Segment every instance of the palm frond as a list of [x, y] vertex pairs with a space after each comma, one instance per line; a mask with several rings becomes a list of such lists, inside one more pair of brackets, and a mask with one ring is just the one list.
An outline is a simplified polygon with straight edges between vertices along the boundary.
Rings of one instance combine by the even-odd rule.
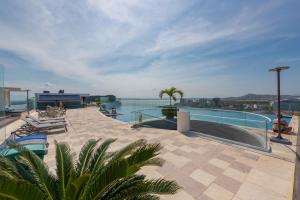
[[147, 193], [156, 194], [175, 194], [180, 188], [176, 182], [174, 181], [170, 181], [162, 179], [158, 179], [156, 180], [149, 180], [145, 181], [143, 185], [140, 186], [141, 188], [140, 187], [141, 191], [143, 188]]
[[153, 180], [145, 180], [145, 176], [143, 175], [132, 175], [134, 176], [127, 177], [117, 181], [113, 184], [111, 184], [109, 188], [105, 194], [99, 199], [104, 200], [108, 200], [129, 199], [143, 199], [148, 196], [152, 196], [152, 198], [157, 199], [155, 195], [155, 194], [164, 195], [173, 194], [177, 192], [180, 188], [175, 182], [171, 181], [167, 181], [163, 179]]
[[162, 98], [164, 94], [167, 94], [167, 90], [161, 90], [159, 94], [159, 96], [162, 100]]
[[85, 189], [85, 190], [81, 196], [81, 199], [90, 200], [98, 200], [106, 191], [110, 184], [119, 179], [123, 178], [127, 176], [128, 168], [128, 164], [126, 160], [124, 159], [118, 159], [113, 162], [109, 163], [102, 168], [97, 175], [92, 177], [87, 185], [88, 185]]
[[177, 99], [175, 95], [171, 95], [173, 96], [171, 97], [173, 101], [176, 101]]
[[89, 166], [90, 158], [91, 160], [94, 149], [96, 146], [99, 140], [91, 139], [86, 142], [86, 143], [81, 149], [79, 156], [79, 158], [76, 164], [76, 169], [78, 177], [79, 176], [86, 172]]
[[155, 195], [147, 194], [143, 194], [145, 195], [141, 195], [130, 198], [127, 198], [127, 200], [158, 200], [161, 198]]
[[[48, 199], [56, 199], [55, 179], [53, 175], [50, 172], [47, 165], [34, 153], [26, 148], [22, 146], [16, 146], [18, 147], [14, 147], [20, 152], [19, 160], [18, 158], [16, 165], [19, 166], [18, 169], [23, 169], [23, 171], [21, 170], [25, 174], [24, 170], [28, 170], [26, 175], [23, 175], [23, 178], [30, 182], [34, 181], [35, 185], [36, 183], [40, 189], [44, 192]], [[21, 166], [24, 165], [24, 167]]]
[[95, 151], [90, 162], [89, 168], [89, 172], [92, 174], [93, 174], [100, 168], [103, 163], [105, 159], [107, 150], [112, 143], [116, 141], [116, 139], [108, 139], [104, 141]]
[[75, 170], [74, 167], [73, 155], [70, 150], [70, 148], [67, 144], [63, 143], [59, 143], [56, 141], [55, 140], [56, 150], [56, 164], [57, 180], [57, 184], [59, 195], [61, 199], [65, 199], [66, 192], [65, 190], [69, 180], [70, 174], [70, 172]]
[[86, 184], [89, 180], [90, 178], [90, 174], [84, 174], [77, 178], [75, 177], [75, 173], [76, 172], [72, 173], [74, 175], [72, 179], [70, 177], [69, 182], [66, 188], [66, 200], [75, 200], [79, 199], [79, 197], [84, 188]]
[[159, 96], [162, 100], [163, 95], [165, 94], [169, 96], [170, 100], [170, 106], [171, 104], [171, 99], [175, 101], [177, 100], [176, 95], [176, 93], [179, 94], [180, 98], [184, 97], [183, 96], [183, 92], [174, 87], [169, 87], [171, 88], [167, 88], [160, 91]]
[[0, 199], [4, 199], [23, 200], [23, 199], [38, 200], [49, 199], [39, 188], [32, 184], [27, 182], [27, 181], [11, 179], [5, 176], [0, 176]]
[[144, 146], [140, 147], [137, 149], [127, 158], [129, 166], [129, 173], [130, 175], [135, 173], [136, 172], [143, 166], [152, 164], [153, 165], [160, 165], [162, 164], [162, 160], [160, 159], [150, 160], [152, 159], [158, 155], [162, 147], [158, 144], [145, 144]]
[[123, 158], [123, 157], [128, 155], [132, 153], [135, 149], [143, 146], [146, 144], [146, 140], [144, 139], [140, 139], [136, 141], [131, 143], [115, 153], [112, 158], [113, 159]]
[[132, 175], [134, 176], [125, 177], [121, 179], [117, 180], [111, 184], [110, 185], [102, 195], [100, 198], [102, 200], [110, 200], [125, 199], [130, 196], [128, 192], [132, 190], [132, 188], [138, 187], [136, 186], [140, 184], [144, 181], [145, 178], [145, 175]]
[[0, 156], [0, 175], [4, 175], [10, 178], [20, 179], [22, 177], [19, 173], [17, 168], [14, 163], [14, 162], [7, 158], [3, 156]]
[[182, 98], [184, 94], [181, 90], [176, 90], [176, 94], [177, 92], [180, 96]]
[[144, 178], [141, 180], [132, 182], [132, 181], [127, 182], [126, 184], [122, 183], [122, 187], [118, 186], [115, 190], [115, 195], [111, 198], [109, 199], [116, 199], [114, 200], [121, 199], [138, 199], [143, 196], [146, 195], [167, 195], [174, 194], [181, 188], [173, 181], [167, 181], [163, 179], [153, 180], [145, 180], [144, 181], [145, 177], [141, 177]]

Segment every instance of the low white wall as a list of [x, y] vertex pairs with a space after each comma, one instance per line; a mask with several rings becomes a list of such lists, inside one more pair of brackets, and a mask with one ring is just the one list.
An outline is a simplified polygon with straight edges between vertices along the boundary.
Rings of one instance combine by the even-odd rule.
[[182, 133], [186, 133], [190, 131], [190, 113], [188, 112], [177, 112], [177, 130]]

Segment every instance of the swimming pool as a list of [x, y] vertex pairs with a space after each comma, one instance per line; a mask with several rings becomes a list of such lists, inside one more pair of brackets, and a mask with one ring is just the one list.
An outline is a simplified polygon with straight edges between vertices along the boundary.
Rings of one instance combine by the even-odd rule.
[[[211, 122], [215, 122], [234, 125], [241, 126], [256, 128], [266, 128], [271, 129], [272, 125], [272, 121], [277, 117], [274, 115], [261, 115], [252, 113], [235, 111], [229, 111], [213, 109], [204, 109], [188, 107], [181, 107], [180, 110], [183, 111], [189, 111], [191, 115], [191, 120], [201, 120]], [[118, 120], [125, 122], [130, 122], [134, 121], [134, 114], [131, 112], [139, 111], [144, 112], [142, 113], [149, 116], [158, 117], [162, 117], [161, 112], [161, 106], [141, 105], [123, 105], [123, 104], [117, 107], [117, 112], [122, 114], [115, 117]], [[284, 119], [289, 122], [290, 119]]]

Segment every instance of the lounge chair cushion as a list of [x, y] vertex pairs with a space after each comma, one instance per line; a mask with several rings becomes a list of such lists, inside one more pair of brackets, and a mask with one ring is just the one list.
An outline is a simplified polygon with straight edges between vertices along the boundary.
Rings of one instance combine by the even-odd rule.
[[[47, 149], [45, 145], [43, 144], [28, 144], [23, 146], [32, 151], [42, 159], [43, 159], [44, 155], [47, 154]], [[10, 158], [15, 158], [19, 153], [18, 151], [12, 148], [5, 148], [0, 150], [0, 156], [4, 156]]]
[[27, 135], [29, 136], [25, 136], [18, 138], [15, 139], [15, 142], [19, 142], [27, 140], [32, 140], [36, 139], [43, 140], [47, 140], [47, 135]]

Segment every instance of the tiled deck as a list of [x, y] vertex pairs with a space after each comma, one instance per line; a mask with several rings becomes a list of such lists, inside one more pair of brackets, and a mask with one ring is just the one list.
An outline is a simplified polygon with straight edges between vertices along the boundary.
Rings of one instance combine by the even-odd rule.
[[117, 149], [127, 144], [140, 138], [146, 139], [150, 142], [160, 142], [164, 148], [159, 156], [167, 160], [163, 168], [153, 167], [146, 167], [141, 171], [151, 178], [165, 177], [169, 179], [175, 179], [182, 188], [180, 192], [173, 196], [165, 196], [161, 199], [167, 199], [190, 200], [194, 199], [213, 200], [277, 200], [290, 199], [292, 191], [293, 176], [294, 170], [294, 163], [267, 156], [243, 149], [213, 141], [195, 137], [188, 137], [175, 131], [146, 128], [138, 129], [132, 129], [127, 125], [101, 115], [94, 107], [84, 109], [68, 110], [67, 115], [69, 126], [69, 132], [61, 134], [53, 135], [49, 135], [49, 152], [45, 160], [53, 170], [55, 166], [54, 147], [53, 140], [64, 141], [69, 143], [74, 151], [78, 153], [82, 145], [90, 138], [119, 138], [113, 145], [111, 149]]

